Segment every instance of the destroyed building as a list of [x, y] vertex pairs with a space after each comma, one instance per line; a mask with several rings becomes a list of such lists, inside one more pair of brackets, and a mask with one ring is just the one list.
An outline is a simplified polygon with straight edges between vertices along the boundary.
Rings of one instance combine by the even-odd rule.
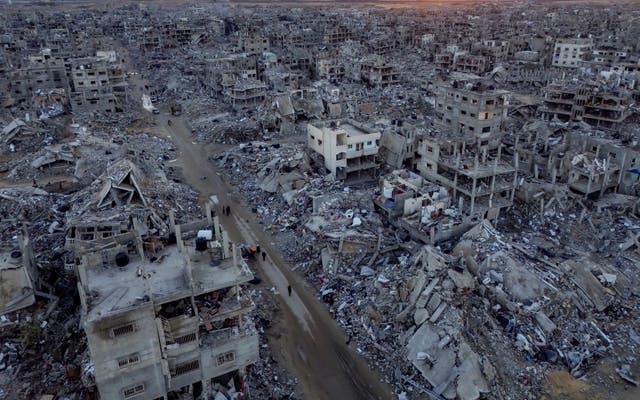
[[[195, 400], [284, 399], [372, 396], [388, 399], [525, 400], [560, 397], [637, 398], [640, 336], [636, 264], [640, 263], [638, 86], [640, 17], [637, 5], [523, 2], [379, 5], [220, 3], [181, 5], [157, 2], [99, 7], [73, 7], [48, 1], [45, 7], [4, 4], [0, 17], [0, 88], [0, 130], [0, 296], [0, 399], [138, 398]], [[197, 205], [205, 198], [231, 211], [215, 218]], [[23, 225], [28, 232], [31, 253], [12, 237]], [[336, 366], [364, 364], [364, 368], [331, 368], [324, 379], [325, 362]], [[219, 221], [237, 223], [226, 234]], [[315, 362], [297, 363], [298, 355]]]
[[22, 234], [16, 238], [16, 242], [17, 246], [12, 246], [10, 242], [2, 246], [0, 254], [0, 314], [4, 315], [29, 306], [35, 303], [37, 295], [41, 285], [40, 276], [33, 252], [32, 245], [24, 228]]
[[514, 147], [519, 157], [519, 170], [538, 179], [544, 179], [553, 185], [561, 183], [567, 184], [570, 189], [584, 197], [599, 198], [608, 193], [617, 192], [627, 194], [635, 194], [638, 188], [637, 164], [640, 159], [640, 154], [635, 146], [625, 146], [619, 141], [587, 134], [578, 130], [570, 130], [563, 127], [548, 127], [544, 122], [540, 121], [525, 127], [524, 134], [518, 135]]
[[[42, 55], [32, 56], [29, 57], [24, 67], [12, 71], [9, 75], [7, 94], [12, 101], [17, 103], [21, 102], [25, 102], [28, 110], [43, 111], [49, 107], [58, 108], [60, 113], [68, 103], [67, 95], [68, 87], [68, 80], [65, 65], [65, 61], [59, 57], [52, 56], [50, 51], [43, 51]], [[57, 98], [53, 99], [46, 98], [54, 94], [58, 94]]]
[[266, 85], [260, 81], [251, 79], [237, 81], [224, 92], [225, 98], [229, 100], [234, 107], [242, 108], [245, 107], [255, 107], [263, 103], [266, 99]]
[[381, 143], [381, 154], [384, 158], [387, 165], [396, 168], [407, 168], [414, 171], [417, 167], [415, 155], [419, 138], [422, 134], [422, 130], [409, 122], [401, 119], [393, 119], [389, 125], [385, 126], [382, 132]]
[[544, 104], [539, 111], [545, 120], [576, 121], [584, 121], [596, 127], [607, 128], [616, 128], [632, 113], [631, 106], [633, 102], [630, 92], [621, 87], [613, 88], [604, 87], [593, 84], [574, 82], [566, 83], [552, 83], [545, 88], [543, 100]]
[[379, 87], [385, 87], [399, 83], [400, 79], [400, 74], [397, 70], [397, 67], [386, 62], [380, 57], [373, 57], [362, 62], [361, 63], [361, 68], [360, 73], [362, 81], [370, 86]]
[[503, 151], [502, 136], [509, 102], [508, 92], [485, 87], [480, 83], [462, 85], [455, 82], [451, 85], [439, 85], [436, 97], [436, 114], [434, 125], [440, 127], [442, 133], [432, 132], [421, 137], [417, 148], [418, 168], [423, 177], [448, 189], [453, 199], [457, 200], [459, 210], [469, 216], [478, 215], [491, 219], [497, 217], [499, 210], [512, 205], [516, 183], [516, 169]]
[[463, 218], [452, 207], [451, 197], [445, 187], [431, 183], [417, 174], [407, 170], [397, 170], [379, 179], [380, 194], [374, 197], [374, 206], [389, 223], [407, 232], [413, 240], [424, 243], [433, 244], [452, 239], [468, 230], [473, 224], [470, 219]]
[[481, 139], [473, 136], [429, 134], [422, 137], [417, 150], [419, 156], [418, 169], [423, 177], [433, 182], [444, 186], [450, 191], [451, 195], [458, 203], [458, 209], [465, 214], [471, 216], [476, 215], [490, 219], [496, 218], [500, 209], [512, 206], [515, 193], [517, 174], [511, 160], [503, 151], [503, 145], [495, 142], [500, 138], [492, 137]]
[[455, 55], [453, 63], [453, 67], [454, 71], [470, 73], [478, 75], [485, 73], [490, 65], [487, 61], [485, 57], [481, 55], [477, 55], [466, 53], [459, 53]]
[[455, 81], [450, 84], [442, 83], [437, 85], [436, 92], [436, 101], [434, 124], [455, 134], [479, 137], [488, 136], [495, 134], [503, 130], [505, 126], [509, 101], [509, 92], [485, 85], [481, 82], [467, 83]]
[[124, 108], [128, 101], [128, 86], [123, 68], [117, 62], [111, 62], [107, 59], [95, 57], [96, 58], [74, 59], [71, 66], [71, 89], [70, 98], [72, 109], [76, 112], [82, 112], [97, 111], [109, 113], [123, 112]]
[[556, 41], [553, 54], [552, 65], [556, 67], [569, 68], [577, 68], [581, 66], [581, 63], [586, 57], [591, 55], [593, 44], [593, 40], [590, 38], [574, 38], [572, 39], [565, 39]]
[[253, 32], [251, 33], [247, 33], [241, 34], [238, 40], [239, 41], [238, 45], [239, 49], [242, 53], [253, 54], [261, 54], [270, 50], [269, 39]]

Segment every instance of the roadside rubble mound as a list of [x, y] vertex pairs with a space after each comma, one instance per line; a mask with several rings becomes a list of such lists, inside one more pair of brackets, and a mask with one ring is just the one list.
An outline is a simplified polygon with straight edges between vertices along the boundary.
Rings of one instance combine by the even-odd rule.
[[[545, 210], [522, 203], [499, 218], [498, 229], [485, 220], [455, 240], [442, 243], [441, 247], [423, 246], [407, 240], [406, 234], [385, 225], [373, 208], [374, 191], [350, 188], [324, 179], [321, 169], [295, 145], [270, 146], [251, 144], [234, 148], [213, 160], [226, 168], [227, 178], [238, 187], [295, 270], [306, 276], [346, 334], [348, 342], [393, 384], [401, 398], [489, 399], [494, 398], [534, 399], [543, 394], [548, 375], [562, 369], [575, 378], [597, 379], [600, 360], [616, 360], [622, 381], [636, 382], [632, 372], [635, 359], [620, 350], [636, 345], [637, 334], [636, 279], [632, 266], [638, 255], [614, 256], [614, 250], [637, 248], [637, 238], [628, 229], [639, 230], [636, 215], [622, 216], [631, 206], [620, 199], [583, 206], [603, 209], [603, 215], [586, 211], [561, 187], [548, 192]], [[597, 238], [606, 246], [598, 248], [593, 239]]]
[[272, 355], [267, 336], [281, 335], [277, 330], [277, 324], [273, 322], [278, 320], [279, 308], [274, 297], [266, 294], [263, 286], [252, 292], [251, 296], [254, 301], [262, 306], [256, 308], [252, 316], [260, 336], [259, 352], [260, 358], [258, 362], [250, 367], [244, 381], [248, 388], [248, 395], [252, 398], [260, 399], [285, 398], [293, 400], [297, 398], [296, 393], [297, 378], [290, 376], [284, 368], [279, 365]]

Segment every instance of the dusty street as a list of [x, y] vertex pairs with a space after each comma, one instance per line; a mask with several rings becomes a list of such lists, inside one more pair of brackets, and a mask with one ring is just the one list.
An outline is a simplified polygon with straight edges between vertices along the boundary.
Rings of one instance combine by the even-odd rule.
[[[257, 261], [258, 274], [278, 290], [282, 311], [282, 321], [276, 321], [273, 330], [279, 333], [271, 337], [270, 343], [274, 352], [293, 374], [300, 379], [299, 391], [307, 399], [392, 399], [390, 388], [380, 381], [382, 376], [370, 369], [363, 358], [345, 344], [346, 339], [321, 302], [317, 300], [314, 291], [292, 272], [270, 240], [269, 236], [255, 220], [249, 208], [224, 180], [208, 160], [208, 156], [218, 149], [193, 142], [190, 133], [181, 118], [159, 114], [157, 118], [159, 133], [165, 134], [176, 145], [179, 157], [176, 163], [182, 168], [185, 181], [199, 191], [204, 202], [212, 194], [216, 194], [222, 204], [231, 206], [231, 216], [221, 216], [222, 220], [232, 239], [237, 242], [258, 243], [269, 255], [266, 262]], [[292, 296], [287, 296], [287, 283], [293, 287]], [[172, 119], [172, 126], [167, 125], [167, 119]]]

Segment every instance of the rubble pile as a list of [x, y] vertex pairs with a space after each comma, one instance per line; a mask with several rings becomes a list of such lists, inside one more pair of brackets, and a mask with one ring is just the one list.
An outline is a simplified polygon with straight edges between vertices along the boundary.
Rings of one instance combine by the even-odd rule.
[[[78, 328], [79, 318], [75, 310], [76, 306], [69, 298], [61, 297], [61, 301], [52, 312], [51, 304], [39, 304], [37, 313], [21, 312], [16, 320], [3, 320], [0, 338], [4, 346], [0, 352], [0, 380], [2, 388], [0, 398], [4, 399], [25, 398], [36, 398], [45, 392], [58, 397], [73, 396], [86, 392], [85, 384], [81, 380], [81, 367], [88, 357], [85, 336]], [[70, 281], [67, 287], [59, 286], [61, 294], [64, 289], [72, 290], [73, 286]]]
[[282, 367], [278, 363], [274, 358], [267, 339], [268, 335], [278, 335], [274, 330], [279, 312], [279, 308], [273, 296], [264, 294], [264, 289], [260, 288], [251, 296], [253, 300], [261, 305], [251, 316], [256, 322], [256, 327], [260, 334], [260, 358], [258, 362], [250, 367], [245, 382], [248, 388], [248, 394], [253, 398], [267, 399], [272, 398], [278, 398], [297, 399], [296, 392], [297, 378], [293, 377]]
[[[0, 340], [3, 344], [0, 359], [3, 380], [1, 398], [32, 398], [48, 393], [54, 396], [85, 396], [95, 384], [87, 383], [83, 370], [89, 359], [85, 337], [79, 322], [76, 280], [68, 262], [76, 257], [67, 247], [69, 226], [96, 218], [105, 221], [123, 220], [127, 224], [127, 218], [151, 207], [157, 212], [151, 215], [151, 222], [163, 224], [172, 209], [175, 213], [175, 222], [180, 223], [199, 215], [198, 194], [185, 184], [168, 180], [163, 171], [168, 162], [175, 159], [175, 150], [170, 143], [155, 136], [144, 134], [113, 136], [103, 131], [91, 131], [78, 125], [72, 131], [73, 135], [8, 162], [7, 185], [0, 188], [0, 242], [13, 243], [24, 226], [29, 237], [38, 271], [38, 281], [42, 288], [34, 305], [2, 316]], [[104, 200], [100, 195], [107, 182], [123, 182], [124, 175], [131, 176], [127, 184], [139, 185], [140, 193], [133, 197], [133, 203], [110, 207], [99, 206]], [[129, 156], [136, 160], [136, 165], [128, 160]], [[146, 215], [139, 220], [147, 221]]]
[[[107, 9], [55, 7], [26, 9], [8, 4], [0, 15], [0, 355], [0, 398], [94, 398], [98, 389], [102, 397], [202, 398], [206, 390], [214, 399], [295, 398], [297, 383], [321, 368], [312, 364], [296, 378], [273, 358], [269, 344], [279, 341], [277, 298], [261, 286], [245, 297], [242, 286], [256, 281], [243, 257], [259, 253], [259, 243], [235, 246], [211, 211], [237, 199], [210, 172], [225, 176], [264, 229], [293, 270], [304, 276], [345, 334], [348, 345], [382, 373], [398, 399], [514, 399], [557, 398], [565, 385], [607, 399], [640, 388], [638, 278], [640, 259], [640, 60], [638, 10], [635, 4], [460, 4], [443, 7], [431, 4], [300, 7], [247, 4], [129, 4]], [[92, 325], [121, 346], [102, 356]], [[137, 338], [157, 338], [153, 350], [127, 351]], [[192, 153], [188, 145], [210, 149], [211, 171], [200, 169], [201, 148]], [[130, 321], [107, 319], [132, 308], [141, 314]], [[134, 378], [153, 365], [155, 377], [133, 382]], [[341, 388], [315, 388], [342, 398]]]
[[231, 120], [227, 120], [228, 114], [224, 114], [219, 115], [207, 116], [195, 119], [191, 124], [196, 140], [206, 143], [235, 144], [247, 142], [257, 139], [262, 136], [262, 130], [259, 122], [252, 118], [245, 117], [240, 118], [236, 121]]
[[[276, 148], [255, 143], [234, 148], [216, 159], [227, 171], [227, 175], [254, 208], [296, 270], [304, 274], [344, 330], [349, 342], [409, 398], [421, 398], [425, 393], [446, 398], [536, 398], [549, 373], [562, 367], [577, 377], [590, 374], [600, 358], [616, 357], [623, 366], [634, 362], [622, 353], [629, 346], [635, 346], [631, 333], [640, 328], [628, 324], [636, 318], [633, 260], [613, 255], [627, 239], [628, 229], [637, 229], [637, 215], [613, 217], [611, 210], [625, 213], [630, 204], [604, 202], [608, 224], [596, 214], [588, 213], [579, 221], [580, 212], [568, 202], [573, 196], [559, 190], [553, 193], [557, 201], [541, 215], [538, 207], [523, 204], [501, 217], [497, 229], [485, 221], [463, 235], [460, 240], [442, 243], [442, 250], [405, 241], [402, 232], [384, 226], [372, 206], [373, 191], [355, 190], [313, 175], [297, 146], [286, 144]], [[607, 244], [607, 250], [593, 246], [595, 237]], [[586, 258], [586, 254], [601, 251], [599, 258]], [[616, 257], [613, 265], [605, 257]]]

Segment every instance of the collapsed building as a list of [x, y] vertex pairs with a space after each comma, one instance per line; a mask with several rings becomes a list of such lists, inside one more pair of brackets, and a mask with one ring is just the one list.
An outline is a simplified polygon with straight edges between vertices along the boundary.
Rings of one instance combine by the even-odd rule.
[[49, 109], [60, 114], [67, 103], [68, 80], [66, 71], [65, 62], [62, 58], [53, 56], [50, 50], [44, 49], [40, 55], [28, 57], [27, 65], [10, 72], [7, 90], [9, 104], [14, 103], [27, 102], [27, 109], [39, 111], [38, 116]]
[[561, 126], [548, 126], [541, 121], [525, 126], [524, 132], [516, 137], [514, 147], [519, 156], [519, 171], [538, 179], [543, 179], [553, 184], [565, 183], [573, 191], [585, 197], [598, 198], [608, 193], [616, 192], [636, 195], [638, 187], [637, 163], [640, 159], [638, 149], [633, 146], [625, 146], [621, 142], [604, 137], [592, 136], [578, 130], [569, 130]]
[[[639, 344], [634, 267], [637, 263], [639, 171], [637, 165], [638, 38], [637, 10], [616, 3], [599, 8], [519, 4], [419, 12], [414, 9], [234, 7], [212, 4], [179, 8], [133, 5], [105, 10], [12, 10], [0, 16], [0, 74], [9, 90], [0, 92], [0, 179], [0, 198], [2, 227], [27, 220], [36, 261], [17, 245], [1, 249], [0, 266], [3, 283], [3, 347], [0, 351], [0, 397], [21, 398], [90, 396], [95, 386], [103, 398], [196, 398], [215, 393], [216, 400], [238, 398], [245, 377], [254, 377], [263, 391], [254, 398], [292, 397], [297, 381], [280, 374], [263, 335], [272, 311], [258, 305], [255, 330], [247, 313], [255, 308], [243, 284], [253, 277], [214, 217], [190, 223], [197, 194], [188, 190], [174, 162], [181, 156], [156, 138], [136, 139], [161, 129], [164, 121], [126, 105], [139, 80], [160, 108], [182, 104], [182, 121], [197, 143], [239, 144], [210, 158], [223, 166], [294, 270], [307, 277], [356, 350], [391, 383], [398, 398], [533, 398], [549, 394], [546, 385], [609, 382], [636, 385], [637, 362], [629, 350]], [[257, 289], [259, 305], [274, 304], [278, 293]], [[123, 153], [154, 164], [143, 168], [118, 160]], [[77, 275], [82, 302], [79, 312], [72, 299]], [[128, 63], [118, 52], [97, 50], [123, 44]], [[60, 302], [50, 295], [46, 280], [54, 282]], [[73, 330], [81, 316], [87, 334]], [[173, 207], [182, 223], [165, 215]], [[44, 361], [23, 361], [40, 352]], [[615, 363], [615, 373], [601, 373]]]
[[547, 120], [557, 119], [564, 122], [569, 121], [583, 121], [599, 128], [617, 128], [632, 112], [630, 106], [633, 102], [630, 93], [622, 88], [609, 89], [605, 87], [574, 82], [564, 84], [555, 83], [546, 87], [543, 99], [544, 104], [540, 111], [543, 118]]
[[31, 243], [24, 228], [22, 234], [16, 238], [17, 246], [4, 245], [0, 254], [0, 314], [7, 314], [30, 306], [36, 302], [36, 295], [44, 294], [40, 290], [41, 282]]
[[384, 87], [396, 84], [398, 84], [400, 80], [400, 74], [397, 70], [396, 66], [387, 63], [380, 57], [372, 57], [372, 58], [365, 60], [361, 63], [361, 79], [370, 86], [375, 86]]
[[491, 219], [496, 218], [500, 209], [508, 207], [512, 204], [516, 185], [516, 167], [503, 151], [502, 139], [508, 104], [508, 92], [485, 87], [480, 83], [462, 85], [455, 83], [451, 85], [439, 85], [436, 99], [436, 114], [434, 125], [441, 128], [441, 132], [432, 132], [422, 136], [417, 149], [418, 169], [423, 177], [431, 181], [445, 186], [458, 204], [459, 210], [469, 216], [477, 215]]

